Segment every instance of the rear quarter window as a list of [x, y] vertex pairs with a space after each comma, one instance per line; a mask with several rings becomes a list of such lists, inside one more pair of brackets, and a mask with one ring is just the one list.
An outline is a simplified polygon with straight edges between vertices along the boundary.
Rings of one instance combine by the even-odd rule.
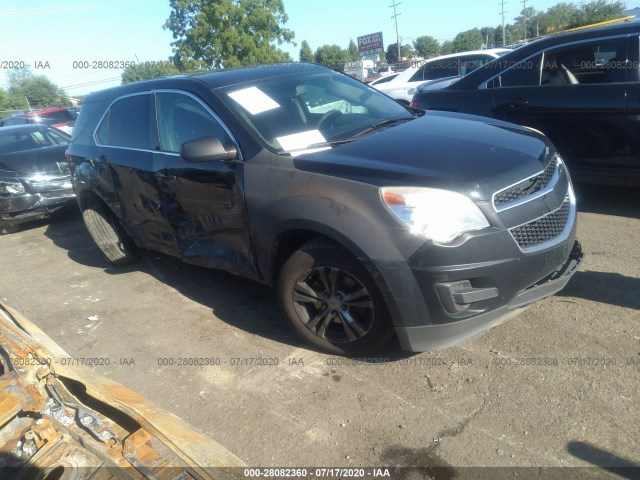
[[[152, 146], [151, 137], [152, 130], [151, 126], [152, 120], [150, 112], [150, 94], [139, 94], [119, 99], [112, 104], [109, 110], [104, 116], [96, 134], [97, 139], [99, 144], [125, 148], [148, 150], [153, 150], [156, 145]], [[82, 119], [83, 112], [79, 117]]]

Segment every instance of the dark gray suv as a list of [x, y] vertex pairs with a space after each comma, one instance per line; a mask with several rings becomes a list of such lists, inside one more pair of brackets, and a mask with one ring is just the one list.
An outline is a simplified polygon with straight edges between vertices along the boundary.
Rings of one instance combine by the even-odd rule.
[[422, 351], [446, 347], [477, 334], [564, 287], [583, 258], [576, 236], [576, 205], [568, 173], [554, 147], [537, 131], [498, 121], [447, 113], [416, 113], [356, 80], [316, 65], [277, 65], [152, 80], [95, 93], [85, 98], [70, 148], [73, 184], [89, 232], [110, 263], [121, 265], [134, 261], [137, 247], [161, 251], [193, 264], [222, 269], [275, 287], [287, 319], [299, 335], [325, 352], [359, 356], [378, 349], [395, 333], [404, 349]]

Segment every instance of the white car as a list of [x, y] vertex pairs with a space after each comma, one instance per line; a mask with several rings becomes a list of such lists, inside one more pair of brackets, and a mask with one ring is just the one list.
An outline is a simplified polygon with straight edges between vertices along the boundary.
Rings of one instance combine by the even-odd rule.
[[390, 82], [394, 79], [400, 74], [398, 73], [392, 73], [381, 77], [369, 83], [369, 86], [371, 86], [375, 87], [376, 85], [383, 84], [389, 82]]
[[382, 83], [376, 83], [374, 87], [403, 104], [409, 105], [417, 87], [427, 82], [447, 77], [462, 76], [512, 50], [504, 48], [491, 49], [462, 52], [428, 59], [399, 73], [393, 80]]

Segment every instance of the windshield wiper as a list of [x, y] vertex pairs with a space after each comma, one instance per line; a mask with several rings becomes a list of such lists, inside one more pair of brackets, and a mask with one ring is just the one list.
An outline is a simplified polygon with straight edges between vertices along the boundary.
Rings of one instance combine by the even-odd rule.
[[350, 136], [349, 139], [355, 139], [361, 136], [371, 132], [377, 130], [382, 127], [404, 120], [408, 121], [413, 120], [417, 117], [403, 115], [405, 116], [401, 116], [391, 117], [374, 123], [365, 129]]
[[336, 146], [349, 143], [366, 134], [393, 123], [404, 120], [406, 121], [413, 120], [417, 117], [404, 115], [402, 116], [398, 116], [392, 117], [376, 122], [364, 129], [346, 138], [311, 144], [298, 150], [304, 150], [316, 148], [329, 147]]

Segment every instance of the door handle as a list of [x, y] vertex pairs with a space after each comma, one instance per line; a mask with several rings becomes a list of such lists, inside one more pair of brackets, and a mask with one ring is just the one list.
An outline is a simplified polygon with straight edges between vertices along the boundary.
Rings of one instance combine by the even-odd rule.
[[525, 98], [521, 97], [517, 97], [507, 102], [507, 106], [512, 110], [516, 110], [523, 107], [528, 105], [530, 103]]

